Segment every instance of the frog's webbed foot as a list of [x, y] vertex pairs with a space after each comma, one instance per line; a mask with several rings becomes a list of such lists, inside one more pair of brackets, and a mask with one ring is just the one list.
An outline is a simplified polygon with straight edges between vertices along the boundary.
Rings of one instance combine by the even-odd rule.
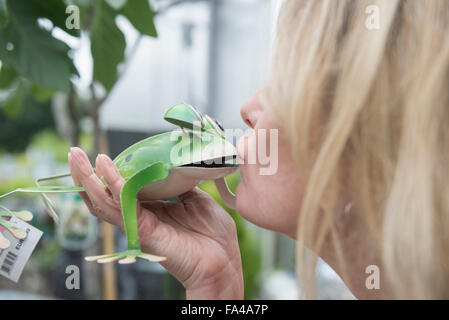
[[161, 262], [167, 259], [164, 257], [158, 256], [145, 253], [140, 250], [127, 250], [119, 253], [107, 254], [103, 255], [86, 257], [85, 260], [88, 261], [96, 261], [99, 263], [108, 263], [113, 262], [117, 260], [121, 264], [131, 264], [136, 262], [136, 258], [140, 258], [145, 259], [152, 262]]
[[126, 264], [135, 263], [137, 258], [141, 258], [153, 262], [160, 262], [166, 259], [166, 258], [145, 253], [141, 251], [138, 231], [137, 210], [137, 196], [139, 191], [146, 185], [154, 181], [165, 179], [168, 175], [168, 166], [161, 162], [157, 162], [139, 171], [126, 181], [121, 190], [120, 195], [125, 228], [127, 239], [127, 250], [123, 252], [103, 255], [84, 258], [88, 261], [96, 261], [100, 263], [109, 263], [117, 260], [121, 264]]
[[[29, 221], [33, 219], [33, 214], [28, 211], [25, 210], [21, 211], [15, 211], [17, 212], [9, 211], [0, 211], [0, 225], [12, 234], [16, 238], [20, 240], [26, 238], [27, 234], [26, 231], [11, 224], [9, 221], [5, 220], [5, 218], [15, 217], [24, 221]], [[7, 249], [10, 245], [10, 241], [0, 232], [0, 249]]]

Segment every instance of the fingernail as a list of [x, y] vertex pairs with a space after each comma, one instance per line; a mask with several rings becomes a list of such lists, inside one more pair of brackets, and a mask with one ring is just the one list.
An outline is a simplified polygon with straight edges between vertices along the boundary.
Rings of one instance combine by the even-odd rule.
[[103, 157], [105, 158], [103, 159], [110, 160], [109, 156], [105, 154], [101, 154], [102, 158]]
[[75, 149], [72, 152], [72, 156], [75, 161], [74, 162], [74, 166], [78, 168], [82, 173], [87, 175], [91, 173], [92, 171], [92, 167], [90, 163], [90, 162], [82, 151], [79, 151]]
[[101, 156], [102, 161], [102, 165], [103, 175], [108, 177], [112, 177], [117, 173], [114, 164], [110, 161], [109, 157], [103, 154]]
[[100, 166], [102, 169], [104, 166], [104, 155], [102, 154], [98, 154], [97, 158], [96, 159], [97, 166]]
[[73, 157], [76, 158], [80, 158], [84, 156], [85, 154], [85, 153], [81, 148], [77, 147], [71, 147], [70, 149], [70, 153], [71, 152]]
[[106, 159], [111, 159], [107, 156], [109, 155], [103, 154], [100, 155]]
[[71, 157], [78, 161], [80, 158], [79, 152], [74, 148], [71, 148], [71, 152], [70, 150]]
[[102, 160], [101, 154], [98, 154], [95, 161], [96, 169], [96, 171], [97, 175], [103, 172], [102, 169], [103, 164], [102, 163], [101, 158]]

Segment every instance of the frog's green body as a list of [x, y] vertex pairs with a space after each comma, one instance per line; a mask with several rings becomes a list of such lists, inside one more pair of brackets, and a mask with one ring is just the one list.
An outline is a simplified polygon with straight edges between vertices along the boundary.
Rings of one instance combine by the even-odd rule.
[[[161, 162], [171, 167], [178, 167], [206, 160], [202, 157], [205, 150], [217, 143], [217, 136], [209, 132], [204, 131], [200, 133], [201, 137], [193, 132], [185, 132], [179, 131], [173, 132], [163, 133], [143, 140], [130, 147], [117, 156], [113, 161], [118, 168], [123, 178], [128, 179], [135, 173], [152, 163]], [[189, 144], [184, 147], [190, 147], [190, 153], [175, 160], [171, 159], [171, 152], [166, 152], [175, 148], [180, 148], [179, 144], [183, 142], [177, 141], [176, 137], [186, 140], [183, 144]], [[193, 140], [192, 136], [198, 138], [198, 145], [193, 149]], [[221, 140], [222, 144], [225, 141]]]
[[[182, 130], [164, 133], [143, 140], [129, 147], [116, 157], [114, 161], [121, 175], [126, 181], [121, 191], [121, 203], [126, 234], [128, 242], [128, 249], [124, 252], [86, 258], [88, 260], [102, 263], [114, 261], [120, 259], [119, 263], [134, 263], [137, 256], [151, 261], [161, 261], [166, 258], [156, 256], [141, 252], [138, 233], [137, 214], [137, 200], [151, 200], [168, 198], [176, 196], [188, 191], [195, 186], [202, 180], [211, 179], [216, 180], [218, 189], [229, 206], [234, 207], [233, 198], [226, 187], [224, 177], [237, 169], [235, 162], [235, 148], [225, 138], [223, 130], [218, 124], [207, 115], [203, 117], [190, 105], [183, 103], [169, 109], [164, 118], [168, 121], [181, 127]], [[57, 221], [57, 216], [52, 207], [50, 200], [44, 193], [73, 192], [79, 192], [85, 190], [81, 187], [59, 187], [37, 186], [39, 187], [18, 189], [1, 197], [17, 192], [30, 192], [41, 193], [52, 217]], [[48, 180], [71, 175], [65, 174], [47, 178], [39, 179], [37, 183]], [[17, 230], [6, 227], [12, 232]]]

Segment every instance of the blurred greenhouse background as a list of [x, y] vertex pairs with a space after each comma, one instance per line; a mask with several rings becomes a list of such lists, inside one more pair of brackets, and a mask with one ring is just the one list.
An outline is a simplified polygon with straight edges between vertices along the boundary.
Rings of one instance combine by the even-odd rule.
[[[242, 103], [262, 84], [269, 56], [277, 13], [281, 0], [126, 0], [47, 0], [0, 0], [0, 195], [19, 187], [32, 186], [36, 178], [68, 171], [67, 156], [70, 146], [79, 145], [93, 156], [102, 151], [113, 157], [129, 145], [143, 138], [173, 128], [163, 121], [163, 114], [169, 106], [185, 100], [219, 120], [228, 128], [245, 128], [239, 112]], [[0, 205], [13, 209], [28, 209], [37, 215], [31, 224], [45, 232], [17, 284], [0, 276], [0, 299], [183, 299], [185, 294], [181, 285], [158, 264], [111, 265], [105, 266], [84, 262], [83, 256], [101, 253], [112, 245], [119, 251], [127, 244], [124, 234], [116, 228], [111, 239], [111, 228], [91, 216], [77, 195], [52, 196], [61, 215], [61, 225], [55, 226], [38, 196], [25, 196], [2, 199]], [[242, 255], [245, 284], [245, 299], [297, 299], [299, 295], [294, 268], [294, 240], [257, 227], [245, 221], [235, 212], [229, 211], [236, 221]], [[318, 297], [324, 299], [353, 299], [339, 277], [321, 260], [317, 272], [319, 288]], [[81, 290], [66, 290], [66, 265], [81, 266]], [[80, 8], [81, 31], [64, 29], [64, 23], [68, 15], [65, 10], [69, 3]], [[204, 181], [202, 188], [221, 201], [213, 184]], [[35, 39], [40, 37], [49, 43], [43, 50]], [[238, 174], [228, 178], [234, 189], [238, 183]], [[24, 28], [28, 37], [20, 38], [17, 28]], [[59, 182], [71, 184], [70, 178]]]

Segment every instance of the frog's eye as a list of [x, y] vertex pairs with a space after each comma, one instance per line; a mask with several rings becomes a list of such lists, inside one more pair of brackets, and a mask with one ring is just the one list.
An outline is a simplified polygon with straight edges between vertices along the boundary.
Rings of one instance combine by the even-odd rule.
[[188, 128], [193, 130], [194, 129], [204, 128], [204, 124], [202, 120], [203, 118], [197, 109], [190, 105], [186, 103], [181, 103], [170, 108], [166, 113], [164, 117], [165, 120], [182, 128]]
[[203, 118], [205, 125], [205, 129], [212, 129], [218, 134], [222, 137], [226, 136], [225, 135], [223, 127], [217, 120], [215, 120], [209, 116], [207, 115], [206, 114]]
[[219, 120], [215, 119], [213, 119], [219, 128], [223, 131], [224, 131], [224, 128], [222, 124]]

